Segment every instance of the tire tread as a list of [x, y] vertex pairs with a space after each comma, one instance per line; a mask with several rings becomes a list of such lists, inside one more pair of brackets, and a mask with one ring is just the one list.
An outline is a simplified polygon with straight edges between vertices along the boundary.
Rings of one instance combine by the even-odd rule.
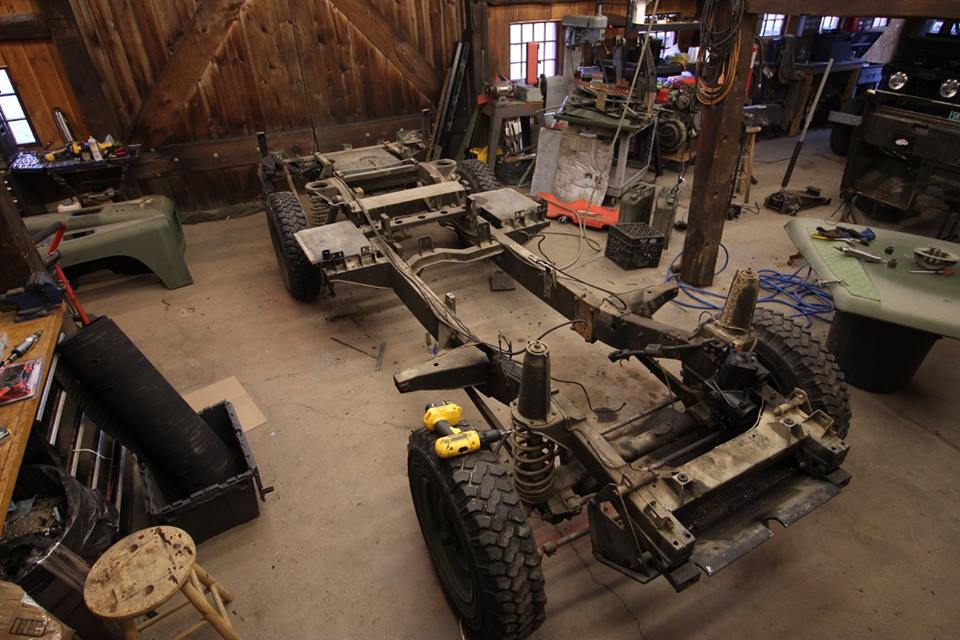
[[322, 282], [319, 272], [309, 261], [293, 235], [311, 227], [301, 203], [293, 193], [288, 191], [278, 191], [268, 195], [266, 199], [268, 222], [271, 226], [271, 232], [276, 234], [274, 238], [274, 247], [280, 267], [285, 272], [284, 282], [289, 292], [294, 299], [305, 302], [314, 301], [320, 293]]
[[796, 377], [797, 386], [805, 391], [813, 408], [822, 410], [833, 418], [839, 437], [846, 437], [850, 427], [851, 409], [847, 384], [834, 356], [799, 322], [771, 309], [759, 308], [755, 314], [754, 325], [761, 353], [757, 354], [762, 364], [767, 365], [764, 361], [764, 352], [767, 348], [784, 361]]
[[411, 434], [408, 449], [408, 457], [420, 456], [433, 468], [453, 501], [460, 519], [465, 528], [475, 564], [479, 572], [482, 585], [482, 602], [481, 629], [472, 629], [488, 639], [521, 640], [527, 637], [541, 625], [545, 617], [545, 588], [537, 546], [522, 503], [515, 490], [511, 476], [492, 452], [485, 450], [446, 460], [438, 458], [433, 452], [433, 436], [423, 428]]

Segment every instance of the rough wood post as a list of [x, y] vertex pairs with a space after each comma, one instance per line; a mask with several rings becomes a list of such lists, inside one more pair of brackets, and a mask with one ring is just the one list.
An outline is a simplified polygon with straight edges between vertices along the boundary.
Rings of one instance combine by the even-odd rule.
[[26, 229], [18, 210], [5, 186], [0, 185], [0, 292], [13, 288], [23, 286], [30, 274], [43, 269], [40, 257]]
[[487, 4], [486, 0], [466, 0], [467, 26], [471, 43], [470, 54], [471, 58], [470, 91], [471, 104], [475, 96], [483, 91], [484, 84], [489, 80], [487, 76], [487, 51], [488, 43]]
[[712, 107], [705, 107], [702, 113], [701, 130], [698, 138], [695, 172], [680, 274], [683, 282], [696, 286], [708, 286], [712, 284], [718, 252], [727, 211], [738, 153], [744, 95], [757, 22], [757, 14], [745, 14], [741, 23], [740, 42], [740, 57], [736, 65], [736, 77], [732, 90], [723, 102]]

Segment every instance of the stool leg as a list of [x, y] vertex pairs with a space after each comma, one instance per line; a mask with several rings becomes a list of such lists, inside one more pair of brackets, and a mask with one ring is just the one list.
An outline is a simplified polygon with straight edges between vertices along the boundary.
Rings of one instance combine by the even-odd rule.
[[[232, 627], [222, 598], [218, 589], [217, 583], [214, 581], [207, 585], [215, 603], [216, 609], [226, 622]], [[196, 571], [192, 571], [189, 579], [194, 586], [200, 593], [204, 593], [204, 587], [200, 580]]]
[[749, 203], [750, 194], [752, 183], [754, 156], [756, 140], [756, 133], [748, 133], [748, 148], [746, 161], [745, 184], [743, 188], [744, 200], [745, 203]]
[[121, 627], [123, 632], [124, 640], [139, 640], [140, 636], [136, 621], [135, 619], [130, 619], [121, 621]]
[[210, 604], [202, 592], [189, 580], [182, 587], [182, 591], [204, 618], [224, 640], [240, 640], [240, 638], [230, 625], [228, 620], [221, 616]]
[[202, 583], [212, 590], [213, 586], [216, 585], [218, 592], [222, 597], [224, 602], [230, 603], [234, 598], [232, 594], [220, 583], [215, 579], [198, 564], [195, 564], [194, 568], [199, 579]]

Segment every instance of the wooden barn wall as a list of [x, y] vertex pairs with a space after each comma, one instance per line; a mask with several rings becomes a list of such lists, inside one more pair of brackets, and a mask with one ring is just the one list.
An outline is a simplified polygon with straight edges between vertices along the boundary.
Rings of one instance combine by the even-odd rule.
[[[61, 57], [56, 47], [50, 39], [17, 41], [12, 40], [0, 41], [0, 66], [7, 67], [32, 123], [40, 146], [56, 148], [62, 146], [63, 142], [51, 114], [54, 108], [62, 109], [70, 121], [76, 134], [87, 131], [80, 107], [68, 82]], [[40, 0], [0, 0], [0, 14], [38, 13]]]
[[[117, 129], [110, 132], [124, 141], [142, 143], [147, 152], [136, 174], [145, 190], [170, 194], [183, 209], [206, 208], [248, 200], [257, 195], [255, 131], [268, 130], [275, 147], [310, 151], [315, 137], [321, 148], [332, 149], [345, 142], [360, 144], [391, 136], [395, 128], [417, 126], [419, 111], [436, 101], [456, 42], [466, 27], [463, 0], [0, 0], [0, 13], [34, 13], [54, 4], [71, 9]], [[8, 65], [43, 145], [54, 147], [61, 143], [50, 114], [54, 106], [64, 109], [79, 135], [88, 135], [86, 120], [96, 119], [88, 104], [77, 101], [56, 45], [51, 40], [0, 41], [0, 63]], [[509, 23], [559, 18], [570, 13], [593, 13], [595, 2], [578, 0], [549, 4], [508, 4], [488, 7], [488, 75], [507, 71]], [[661, 0], [661, 11], [695, 12], [696, 0]], [[604, 3], [609, 12], [623, 11], [617, 3]]]
[[[455, 43], [463, 30], [459, 0], [416, 0], [408, 3], [389, 0], [169, 0], [159, 3], [148, 0], [71, 0], [87, 45], [106, 82], [109, 96], [117, 108], [122, 123], [139, 142], [155, 145], [250, 134], [260, 130], [276, 131], [360, 121], [416, 112], [436, 98]], [[156, 102], [157, 88], [177, 91]], [[187, 76], [168, 77], [169, 69], [189, 72]], [[206, 53], [198, 62], [181, 59]], [[173, 126], [158, 127], [156, 120]]]
[[[373, 120], [389, 122], [398, 116], [413, 116], [437, 99], [455, 44], [463, 32], [462, 0], [163, 0], [69, 0], [92, 60], [103, 79], [105, 94], [117, 113], [122, 138], [163, 154], [138, 172], [146, 188], [172, 194], [183, 208], [193, 209], [247, 200], [259, 192], [254, 166], [222, 166], [215, 145], [198, 148], [193, 143], [246, 137], [243, 156], [249, 159], [254, 148], [251, 136], [257, 132], [313, 131], [321, 147], [331, 148], [328, 139], [342, 141], [346, 125]], [[152, 172], [158, 164], [167, 166], [182, 150], [195, 160], [205, 152], [208, 162], [194, 162], [191, 173], [173, 166], [163, 173]], [[402, 124], [417, 124], [415, 118], [405, 118]]]

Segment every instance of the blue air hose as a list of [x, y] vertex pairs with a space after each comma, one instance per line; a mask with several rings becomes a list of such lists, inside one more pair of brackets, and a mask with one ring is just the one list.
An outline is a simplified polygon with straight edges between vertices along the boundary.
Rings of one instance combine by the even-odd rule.
[[[758, 298], [758, 304], [775, 304], [785, 306], [793, 311], [787, 316], [804, 318], [809, 326], [814, 319], [829, 322], [823, 315], [835, 311], [831, 293], [818, 285], [810, 265], [800, 267], [792, 273], [785, 273], [770, 269], [757, 269], [760, 291], [767, 293]], [[683, 252], [676, 255], [667, 268], [666, 281], [676, 281], [685, 299], [671, 301], [679, 306], [695, 310], [712, 311], [720, 310], [726, 295], [683, 283], [674, 269]], [[721, 243], [723, 255], [722, 264], [714, 275], [722, 274], [729, 265], [730, 257], [728, 249]]]

